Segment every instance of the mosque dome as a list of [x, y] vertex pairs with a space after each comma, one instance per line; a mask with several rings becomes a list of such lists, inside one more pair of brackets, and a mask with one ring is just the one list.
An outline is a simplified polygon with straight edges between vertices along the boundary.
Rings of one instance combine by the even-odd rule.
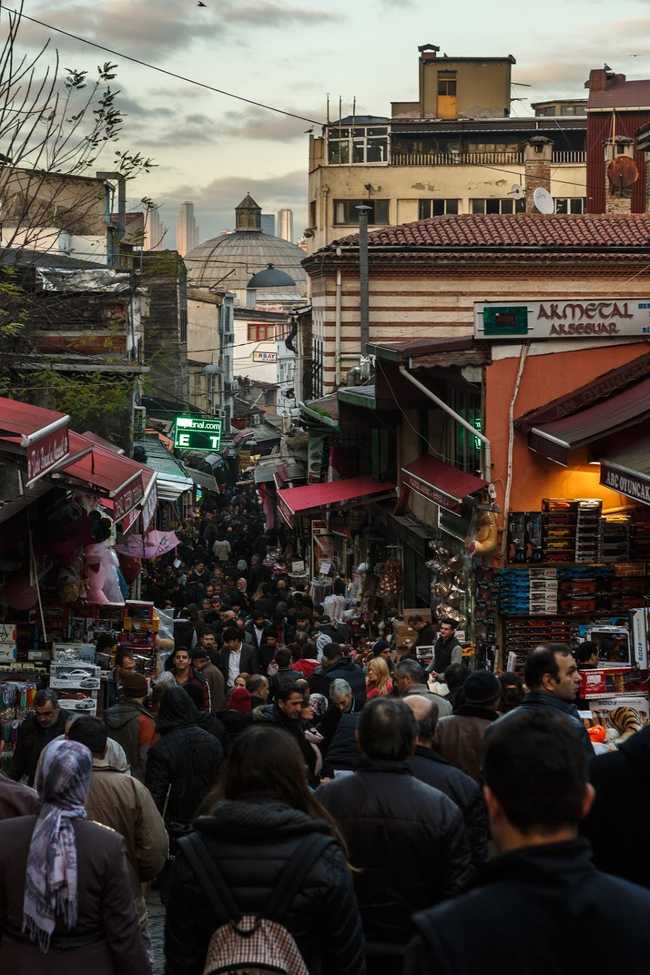
[[288, 275], [296, 284], [283, 290], [288, 296], [298, 297], [307, 295], [307, 275], [301, 265], [305, 255], [301, 249], [289, 241], [262, 233], [261, 228], [261, 208], [248, 194], [236, 209], [236, 230], [231, 233], [224, 233], [199, 245], [184, 257], [188, 274], [188, 286], [198, 288], [219, 288], [223, 290], [245, 292], [251, 277], [266, 270], [269, 264]]

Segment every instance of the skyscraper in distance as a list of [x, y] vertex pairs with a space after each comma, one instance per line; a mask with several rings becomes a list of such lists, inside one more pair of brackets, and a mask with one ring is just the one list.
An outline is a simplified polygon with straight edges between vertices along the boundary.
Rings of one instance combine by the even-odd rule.
[[180, 255], [184, 256], [198, 244], [198, 226], [194, 216], [194, 207], [192, 201], [185, 201], [180, 205], [177, 219], [176, 232], [176, 248]]
[[158, 209], [153, 208], [145, 214], [145, 226], [143, 246], [143, 250], [163, 250], [166, 244], [164, 239], [168, 229], [162, 224]]
[[278, 211], [278, 236], [285, 240], [293, 243], [293, 210], [286, 208]]
[[261, 216], [261, 229], [264, 234], [271, 236], [275, 236], [276, 232], [276, 219], [274, 214], [262, 213]]

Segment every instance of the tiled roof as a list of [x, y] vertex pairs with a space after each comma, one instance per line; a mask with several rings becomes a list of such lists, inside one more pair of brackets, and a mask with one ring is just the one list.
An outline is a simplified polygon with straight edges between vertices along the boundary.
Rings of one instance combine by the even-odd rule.
[[[486, 247], [501, 248], [533, 247], [606, 248], [611, 246], [637, 248], [650, 246], [650, 213], [629, 215], [553, 215], [531, 214], [505, 215], [460, 215], [432, 218], [387, 228], [369, 233], [369, 247]], [[332, 251], [337, 245], [358, 246], [358, 234], [332, 242], [327, 249]]]
[[588, 102], [588, 110], [608, 108], [643, 108], [647, 109], [650, 105], [650, 80], [631, 81], [623, 80], [618, 83], [614, 83], [604, 90], [590, 91]]

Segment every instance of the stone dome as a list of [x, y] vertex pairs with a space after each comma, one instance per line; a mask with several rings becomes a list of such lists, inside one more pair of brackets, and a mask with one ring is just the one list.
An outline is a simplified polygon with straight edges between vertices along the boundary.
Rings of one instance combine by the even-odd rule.
[[224, 233], [199, 245], [187, 254], [184, 259], [187, 267], [189, 286], [203, 288], [219, 288], [230, 291], [245, 291], [252, 276], [267, 269], [269, 264], [286, 273], [295, 281], [295, 288], [285, 290], [297, 297], [307, 295], [307, 275], [301, 265], [305, 255], [301, 249], [289, 241], [265, 234], [261, 230], [261, 209], [248, 194], [236, 210], [236, 231], [229, 233]]

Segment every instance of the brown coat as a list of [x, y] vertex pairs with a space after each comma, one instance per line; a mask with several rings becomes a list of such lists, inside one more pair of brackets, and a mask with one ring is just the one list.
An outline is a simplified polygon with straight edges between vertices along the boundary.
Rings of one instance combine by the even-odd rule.
[[168, 837], [163, 820], [148, 789], [134, 777], [116, 770], [99, 760], [94, 759], [91, 784], [86, 803], [86, 810], [89, 819], [114, 830], [123, 836], [134, 892], [139, 893], [139, 884], [152, 880], [160, 873], [166, 861], [168, 853]]
[[21, 783], [16, 782], [0, 772], [0, 820], [37, 813], [40, 806], [40, 800], [35, 790]]
[[224, 678], [220, 670], [213, 663], [208, 663], [200, 672], [202, 677], [205, 679], [208, 685], [210, 694], [210, 710], [213, 714], [224, 709], [225, 705], [225, 693]]
[[491, 724], [499, 716], [496, 712], [483, 708], [463, 706], [453, 715], [441, 718], [437, 724], [434, 736], [434, 749], [449, 762], [462, 770], [477, 781], [481, 780], [481, 756], [484, 735]]
[[[78, 867], [78, 918], [76, 927], [68, 933], [61, 920], [57, 921], [52, 945], [46, 955], [22, 935], [24, 884], [28, 852], [36, 817], [26, 816], [0, 822], [0, 972], [15, 975], [142, 975], [151, 975], [151, 967], [144, 949], [137, 922], [133, 895], [128, 877], [124, 843], [119, 833], [85, 820], [74, 820]], [[57, 939], [70, 948], [57, 947]]]

